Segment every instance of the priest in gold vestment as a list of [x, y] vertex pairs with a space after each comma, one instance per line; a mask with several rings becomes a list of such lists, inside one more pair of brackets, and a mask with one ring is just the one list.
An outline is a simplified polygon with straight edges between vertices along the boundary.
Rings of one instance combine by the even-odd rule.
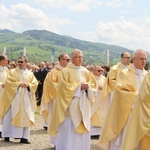
[[106, 100], [106, 98], [107, 96], [107, 100], [108, 102], [110, 106], [113, 95], [113, 92], [115, 87], [116, 81], [119, 75], [122, 70], [127, 69], [130, 62], [130, 53], [126, 52], [123, 52], [121, 55], [120, 62], [119, 62], [115, 65], [111, 67], [110, 72], [109, 70], [108, 75], [104, 84], [101, 94], [101, 99]]
[[[49, 127], [50, 121], [51, 121], [52, 113], [54, 108], [56, 97], [57, 92], [58, 80], [60, 74], [63, 68], [68, 64], [70, 60], [68, 54], [64, 53], [60, 55], [59, 56], [58, 58], [59, 64], [54, 67], [47, 75], [44, 82], [43, 92], [41, 104], [41, 112], [44, 119], [44, 127]], [[50, 137], [50, 144], [51, 148], [53, 143], [54, 143], [54, 139]]]
[[9, 142], [10, 138], [10, 137], [15, 138], [19, 138], [21, 143], [24, 143], [29, 144], [30, 126], [31, 128], [34, 124], [34, 113], [36, 109], [36, 106], [35, 93], [38, 83], [35, 77], [32, 72], [27, 69], [26, 70], [27, 59], [23, 56], [19, 58], [18, 63], [18, 67], [14, 69], [11, 69], [7, 77], [5, 85], [5, 89], [3, 94], [0, 98], [0, 107], [1, 105], [0, 114], [0, 118], [4, 119], [3, 120], [2, 135], [5, 141]]
[[127, 122], [130, 120], [130, 115], [134, 106], [135, 98], [136, 97], [140, 87], [143, 79], [147, 72], [147, 71], [143, 70], [147, 60], [147, 55], [145, 51], [141, 50], [136, 50], [133, 54], [133, 64], [129, 64], [128, 71], [127, 69], [122, 71], [119, 75], [117, 79], [113, 97], [112, 100], [111, 106], [106, 119], [104, 125], [102, 129], [102, 133], [99, 139], [98, 144], [100, 147], [106, 150], [120, 150], [121, 145], [124, 135], [126, 127]]
[[[4, 91], [5, 86], [5, 82], [7, 77], [8, 72], [9, 72], [6, 66], [8, 65], [8, 60], [7, 56], [3, 55], [0, 55], [0, 95], [1, 97]], [[0, 139], [1, 137], [2, 125], [0, 125]], [[0, 119], [0, 124], [2, 124], [2, 119]], [[0, 107], [1, 109], [1, 105]]]
[[108, 109], [109, 104], [108, 104], [107, 100], [100, 101], [101, 94], [106, 78], [103, 74], [103, 70], [101, 66], [97, 65], [96, 64], [93, 68], [93, 73], [95, 77], [97, 84], [97, 89], [94, 94], [94, 102], [92, 102], [91, 107], [92, 105], [91, 110], [91, 136], [99, 136], [101, 132], [101, 128], [105, 119]]
[[[127, 126], [126, 132], [121, 146], [121, 150], [148, 150], [150, 149], [150, 73], [147, 73], [142, 83], [138, 96], [137, 95], [135, 106], [133, 112], [132, 112], [130, 120]], [[137, 148], [138, 146], [138, 149]]]
[[92, 73], [90, 72], [85, 68], [81, 66], [83, 58], [82, 53], [80, 50], [76, 49], [72, 52], [71, 57], [71, 62], [62, 70], [58, 83], [58, 89], [54, 111], [52, 117], [50, 126], [48, 131], [51, 136], [56, 136], [55, 143], [57, 150], [90, 150], [90, 115], [91, 117], [90, 110], [90, 103], [94, 98], [94, 94], [93, 90], [97, 89], [96, 88], [96, 82], [94, 77]]

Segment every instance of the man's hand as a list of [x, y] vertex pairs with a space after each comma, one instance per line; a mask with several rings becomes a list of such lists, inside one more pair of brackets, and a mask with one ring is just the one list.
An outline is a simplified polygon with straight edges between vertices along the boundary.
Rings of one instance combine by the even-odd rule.
[[20, 87], [23, 88], [27, 88], [28, 87], [28, 83], [22, 82], [21, 84], [20, 82]]
[[104, 88], [102, 86], [98, 86], [98, 90], [102, 90]]
[[2, 88], [6, 87], [5, 86], [5, 84], [2, 84]]
[[81, 86], [81, 90], [87, 90], [89, 88], [88, 84], [86, 84], [82, 83]]

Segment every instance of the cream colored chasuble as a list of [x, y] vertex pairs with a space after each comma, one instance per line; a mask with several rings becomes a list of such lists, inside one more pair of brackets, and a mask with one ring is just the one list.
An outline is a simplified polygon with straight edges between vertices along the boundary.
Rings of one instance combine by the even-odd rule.
[[[107, 102], [108, 97], [103, 98], [103, 100], [100, 100], [102, 91], [101, 90], [97, 90], [94, 95], [94, 102], [92, 103], [91, 114], [91, 125], [93, 126], [100, 127], [102, 126], [106, 115], [108, 110], [109, 105], [108, 100]], [[102, 86], [103, 87], [106, 80], [106, 79], [102, 74], [99, 78], [99, 76], [95, 76], [96, 80], [98, 86]]]
[[[31, 96], [31, 95], [27, 89], [28, 88], [21, 88], [19, 87], [14, 99], [12, 102], [11, 106], [12, 118], [12, 124], [16, 126], [23, 127], [28, 127], [33, 125], [34, 119], [34, 114], [35, 110], [33, 100]], [[25, 70], [21, 70], [20, 78], [20, 82], [28, 82], [29, 71]]]
[[[90, 114], [91, 108], [89, 100], [94, 100], [94, 93], [92, 89], [89, 84], [89, 88], [86, 93], [84, 90], [81, 90], [81, 86], [80, 85], [76, 92], [73, 99], [72, 100], [70, 104], [69, 109], [70, 115], [73, 122], [74, 128], [75, 128], [77, 132], [78, 131], [80, 130], [80, 124], [82, 121], [87, 130], [89, 133], [90, 127], [90, 120], [91, 112]], [[81, 67], [77, 67], [77, 70], [76, 70], [78, 81], [82, 83], [86, 83], [86, 80], [85, 71], [82, 70]]]

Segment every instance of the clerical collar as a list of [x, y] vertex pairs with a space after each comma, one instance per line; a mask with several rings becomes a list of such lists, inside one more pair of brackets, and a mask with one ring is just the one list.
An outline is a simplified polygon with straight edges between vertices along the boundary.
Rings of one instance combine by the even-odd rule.
[[20, 69], [21, 73], [23, 74], [25, 71], [25, 69]]
[[134, 66], [135, 69], [140, 76], [143, 74], [143, 69], [139, 69]]
[[4, 71], [4, 67], [2, 66], [0, 66], [0, 71], [4, 72], [2, 71]]
[[101, 76], [94, 75], [96, 79], [99, 79], [100, 77]]
[[71, 62], [70, 63], [78, 69], [82, 68], [80, 67], [82, 66], [77, 66]]
[[129, 67], [128, 66], [127, 64], [127, 66], [125, 65], [121, 62], [122, 65], [124, 69]]
[[63, 69], [65, 67], [62, 67], [59, 63], [57, 66], [59, 69]]

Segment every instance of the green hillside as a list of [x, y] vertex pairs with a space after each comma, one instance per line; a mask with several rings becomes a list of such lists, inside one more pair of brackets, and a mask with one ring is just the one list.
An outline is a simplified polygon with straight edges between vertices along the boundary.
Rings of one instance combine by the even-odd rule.
[[94, 43], [86, 41], [79, 40], [68, 36], [60, 35], [44, 30], [32, 30], [26, 31], [22, 33], [17, 33], [7, 30], [0, 30], [0, 51], [2, 51], [4, 46], [6, 47], [8, 57], [12, 60], [17, 60], [18, 56], [21, 56], [23, 53], [23, 48], [25, 47], [27, 51], [27, 56], [30, 62], [51, 61], [51, 53], [53, 48], [55, 51], [55, 61], [57, 61], [57, 59], [58, 55], [65, 52], [70, 54], [75, 48], [81, 49], [84, 55], [84, 61], [89, 62], [87, 63], [91, 64], [95, 63], [103, 65], [106, 64], [106, 52], [105, 54], [106, 49], [110, 49], [110, 65], [112, 65], [119, 61], [120, 54], [124, 51], [127, 51], [131, 53], [134, 52], [130, 50], [125, 48], [113, 45], [110, 45], [102, 43]]

